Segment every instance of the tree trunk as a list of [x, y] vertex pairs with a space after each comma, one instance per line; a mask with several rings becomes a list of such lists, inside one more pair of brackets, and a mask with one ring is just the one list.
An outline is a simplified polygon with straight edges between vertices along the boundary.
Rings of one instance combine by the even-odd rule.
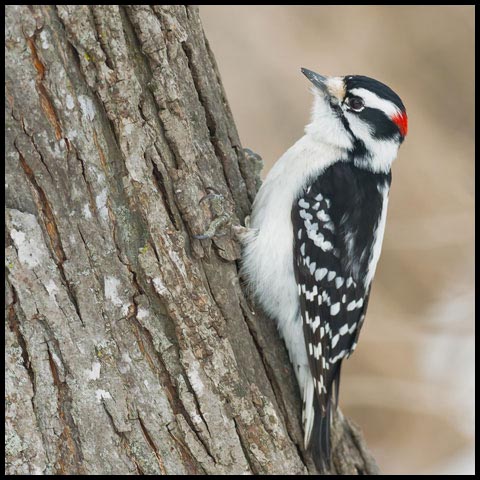
[[[314, 465], [303, 450], [300, 421], [301, 403], [286, 351], [272, 322], [257, 312], [243, 294], [238, 276], [239, 248], [227, 224], [224, 235], [203, 241], [192, 237], [205, 231], [216, 214], [208, 201], [199, 203], [210, 186], [222, 194], [233, 225], [244, 221], [256, 193], [257, 168], [241, 147], [217, 69], [195, 7], [171, 6], [6, 6], [6, 457], [8, 474], [128, 474], [315, 473]], [[338, 413], [335, 423], [333, 473], [377, 473], [377, 468], [357, 429]]]

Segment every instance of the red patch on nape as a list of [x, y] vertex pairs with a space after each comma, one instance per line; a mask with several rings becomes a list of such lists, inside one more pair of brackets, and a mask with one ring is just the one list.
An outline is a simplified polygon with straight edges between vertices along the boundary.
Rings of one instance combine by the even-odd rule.
[[408, 120], [406, 112], [401, 112], [392, 116], [391, 119], [397, 126], [399, 129], [402, 136], [404, 137], [407, 135], [408, 129]]

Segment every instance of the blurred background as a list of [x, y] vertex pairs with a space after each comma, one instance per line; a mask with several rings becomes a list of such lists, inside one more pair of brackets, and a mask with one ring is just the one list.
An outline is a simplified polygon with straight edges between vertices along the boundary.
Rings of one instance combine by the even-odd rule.
[[474, 474], [474, 6], [200, 6], [204, 27], [217, 61], [242, 143], [264, 157], [264, 177], [277, 158], [301, 136], [312, 106], [308, 82], [299, 71], [302, 66], [326, 75], [364, 74], [385, 82], [401, 96], [409, 116], [409, 134], [394, 164], [387, 225], [383, 248], [359, 345], [353, 357], [343, 365], [340, 403], [344, 411], [360, 425], [384, 474]]

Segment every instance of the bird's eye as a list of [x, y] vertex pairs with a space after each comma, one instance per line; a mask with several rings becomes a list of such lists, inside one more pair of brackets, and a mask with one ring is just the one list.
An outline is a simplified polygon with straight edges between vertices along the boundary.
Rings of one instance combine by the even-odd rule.
[[364, 110], [363, 109], [365, 105], [363, 100], [359, 97], [349, 97], [347, 100], [347, 104], [351, 110], [358, 112], [362, 110]]

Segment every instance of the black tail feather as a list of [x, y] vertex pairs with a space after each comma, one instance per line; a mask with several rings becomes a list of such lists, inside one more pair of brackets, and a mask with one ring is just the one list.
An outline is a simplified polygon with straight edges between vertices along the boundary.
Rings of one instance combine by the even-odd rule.
[[[331, 379], [328, 385], [326, 396], [326, 406], [323, 412], [317, 395], [314, 395], [314, 423], [311, 438], [311, 451], [314, 462], [318, 470], [323, 474], [331, 469], [331, 431], [332, 415], [336, 410], [338, 406], [340, 377], [342, 362], [338, 361], [330, 371]], [[333, 390], [335, 391], [334, 398], [332, 398]]]
[[331, 417], [331, 400], [329, 397], [327, 401], [326, 411], [322, 414], [322, 410], [316, 395], [315, 394], [314, 403], [314, 413], [315, 415], [311, 438], [311, 451], [314, 462], [319, 472], [323, 473], [331, 469], [331, 439], [330, 435]]
[[334, 379], [335, 387], [335, 411], [338, 407], [339, 397], [339, 392], [340, 378], [342, 362], [340, 360], [338, 363], [338, 367], [337, 367]]

